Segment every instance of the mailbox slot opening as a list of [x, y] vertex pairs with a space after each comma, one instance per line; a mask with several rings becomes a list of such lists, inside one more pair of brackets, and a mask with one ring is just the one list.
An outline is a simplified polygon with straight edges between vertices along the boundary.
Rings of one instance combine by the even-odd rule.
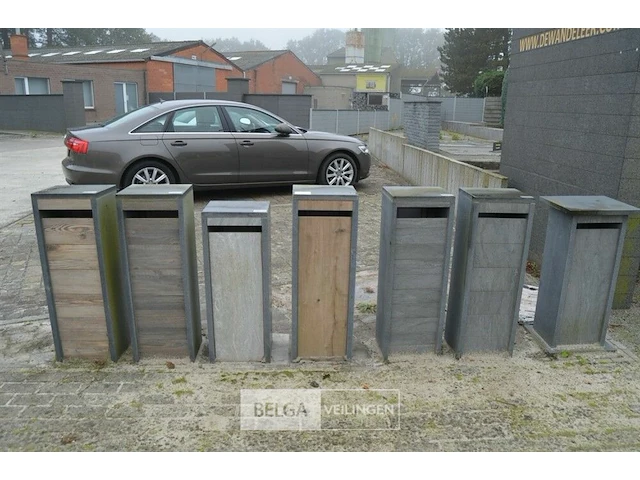
[[215, 225], [212, 226], [208, 226], [207, 229], [209, 233], [218, 232], [242, 232], [246, 233], [251, 232], [255, 232], [259, 233], [263, 231], [261, 226], [233, 226], [225, 225], [227, 226]]
[[577, 229], [619, 229], [621, 225], [620, 223], [577, 223]]
[[129, 210], [124, 212], [125, 217], [130, 218], [179, 218], [178, 210], [159, 210], [155, 211], [141, 210]]
[[449, 213], [449, 208], [445, 207], [427, 207], [423, 208], [419, 207], [397, 207], [397, 218], [447, 218]]
[[42, 218], [92, 218], [92, 210], [40, 210], [40, 214]]
[[479, 218], [490, 218], [511, 219], [526, 219], [529, 215], [526, 213], [488, 213], [479, 213]]
[[303, 217], [305, 216], [310, 217], [352, 217], [352, 211], [325, 210], [298, 210], [298, 216]]

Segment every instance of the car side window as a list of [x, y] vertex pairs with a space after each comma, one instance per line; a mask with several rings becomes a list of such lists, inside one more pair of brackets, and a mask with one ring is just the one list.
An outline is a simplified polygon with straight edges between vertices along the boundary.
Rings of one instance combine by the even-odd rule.
[[282, 123], [282, 121], [262, 112], [248, 108], [231, 106], [227, 106], [226, 110], [230, 118], [235, 131], [249, 133], [274, 133], [276, 126]]
[[160, 133], [164, 132], [169, 114], [165, 114], [157, 117], [136, 129], [133, 133]]
[[179, 110], [174, 113], [169, 126], [168, 131], [173, 132], [187, 132], [191, 133], [214, 132], [223, 132], [223, 126], [216, 106], [203, 106], [201, 107], [193, 107]]

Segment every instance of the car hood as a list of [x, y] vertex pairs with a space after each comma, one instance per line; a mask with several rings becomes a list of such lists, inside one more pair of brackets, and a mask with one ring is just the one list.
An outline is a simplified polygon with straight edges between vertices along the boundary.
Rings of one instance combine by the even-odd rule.
[[316, 131], [308, 131], [303, 134], [307, 140], [329, 140], [360, 144], [365, 143], [360, 140], [356, 138], [351, 137], [328, 132]]

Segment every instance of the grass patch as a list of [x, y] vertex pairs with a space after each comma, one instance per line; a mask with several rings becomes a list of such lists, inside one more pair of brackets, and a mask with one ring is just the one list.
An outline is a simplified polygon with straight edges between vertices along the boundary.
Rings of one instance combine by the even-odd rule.
[[172, 380], [172, 384], [182, 384], [187, 383], [186, 377], [182, 376]]
[[359, 312], [365, 314], [372, 314], [377, 312], [377, 306], [375, 302], [359, 302], [356, 307]]
[[187, 395], [191, 395], [194, 393], [193, 390], [189, 389], [181, 389], [173, 392], [175, 395], [179, 397]]

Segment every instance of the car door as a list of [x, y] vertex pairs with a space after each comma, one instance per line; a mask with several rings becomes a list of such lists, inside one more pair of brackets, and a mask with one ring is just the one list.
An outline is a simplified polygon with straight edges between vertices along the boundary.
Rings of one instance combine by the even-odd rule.
[[312, 177], [309, 168], [309, 156], [307, 142], [303, 134], [295, 133], [285, 136], [278, 134], [275, 130], [276, 125], [283, 123], [280, 119], [267, 114], [259, 110], [240, 106], [224, 106], [225, 111], [237, 144], [239, 159], [239, 168], [238, 183], [261, 183], [292, 182], [308, 180]]
[[198, 185], [206, 185], [236, 183], [238, 179], [239, 162], [238, 149], [235, 138], [222, 121], [222, 117], [218, 106], [192, 106], [175, 111], [163, 136], [162, 141], [184, 173], [189, 182]]

